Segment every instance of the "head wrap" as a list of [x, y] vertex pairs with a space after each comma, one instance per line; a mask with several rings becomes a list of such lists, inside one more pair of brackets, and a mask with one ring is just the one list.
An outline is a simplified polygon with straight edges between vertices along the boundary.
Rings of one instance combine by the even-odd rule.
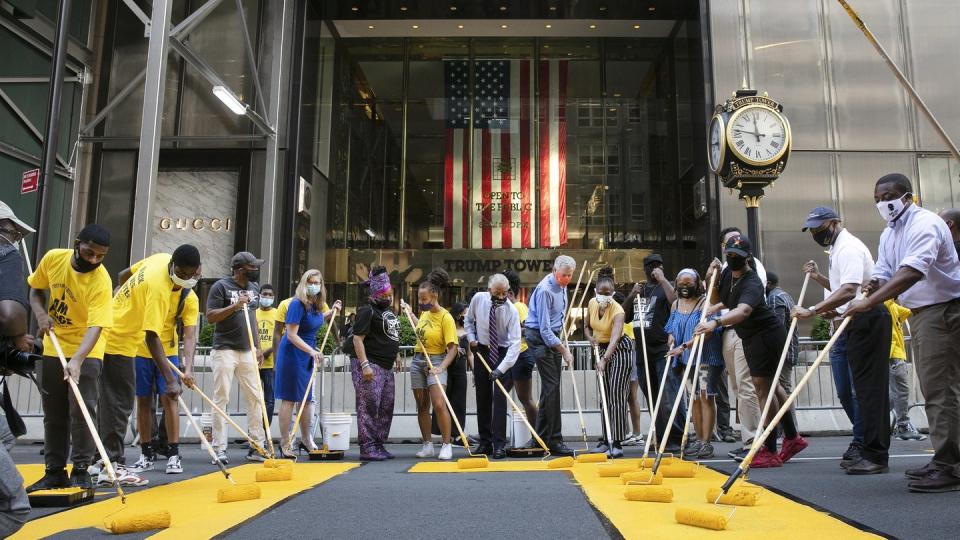
[[370, 276], [367, 282], [370, 288], [370, 297], [380, 297], [388, 295], [392, 292], [392, 287], [390, 281], [389, 275], [386, 272]]
[[695, 270], [691, 268], [685, 268], [678, 272], [676, 279], [679, 280], [681, 276], [685, 275], [689, 275], [695, 278], [699, 282], [700, 278], [699, 273]]

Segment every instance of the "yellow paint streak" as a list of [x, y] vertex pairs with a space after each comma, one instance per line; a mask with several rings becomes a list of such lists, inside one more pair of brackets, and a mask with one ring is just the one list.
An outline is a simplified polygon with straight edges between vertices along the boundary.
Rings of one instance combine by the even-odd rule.
[[[700, 469], [695, 478], [665, 478], [662, 485], [673, 490], [673, 503], [652, 503], [629, 501], [624, 498], [625, 487], [617, 477], [604, 478], [598, 475], [597, 469], [601, 464], [577, 463], [570, 471], [593, 505], [604, 514], [626, 539], [675, 538], [693, 539], [697, 538], [749, 540], [794, 540], [798, 538], [842, 538], [846, 540], [862, 538], [880, 538], [849, 525], [824, 513], [771, 492], [764, 491], [755, 507], [738, 507], [725, 531], [714, 531], [676, 523], [675, 514], [677, 507], [691, 508], [708, 512], [731, 512], [731, 507], [717, 506], [704, 502], [707, 489], [719, 487], [726, 479], [725, 475], [704, 467]], [[429, 462], [419, 463], [408, 471], [416, 473], [536, 472], [550, 472], [543, 463], [530, 461], [491, 462], [489, 469], [460, 471], [453, 463]], [[753, 484], [738, 482], [737, 487]], [[625, 459], [616, 462], [640, 461]]]
[[[142, 489], [134, 488], [128, 491], [126, 510], [117, 497], [83, 506], [31, 521], [12, 538], [39, 538], [61, 533], [67, 530], [92, 527], [103, 529], [105, 519], [121, 510], [126, 513], [138, 513], [167, 509], [172, 515], [171, 527], [156, 533], [151, 538], [209, 538], [252, 518], [270, 507], [295, 494], [306, 490], [360, 465], [353, 463], [319, 464], [294, 464], [295, 472], [291, 481], [260, 483], [261, 499], [224, 503], [217, 503], [217, 490], [232, 485], [218, 472], [164, 485]], [[234, 480], [240, 485], [253, 484], [256, 472], [264, 469], [260, 464], [250, 464], [229, 469]], [[42, 473], [42, 465], [18, 467], [24, 477], [38, 478]], [[33, 471], [35, 467], [40, 469], [40, 473]]]

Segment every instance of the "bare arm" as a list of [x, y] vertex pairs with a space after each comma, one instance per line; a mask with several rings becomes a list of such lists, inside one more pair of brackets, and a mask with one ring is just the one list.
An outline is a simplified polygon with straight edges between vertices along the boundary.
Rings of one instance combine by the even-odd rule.
[[302, 351], [311, 354], [315, 353], [315, 349], [305, 342], [297, 333], [300, 324], [287, 324], [285, 334], [289, 342]]
[[44, 290], [31, 288], [29, 298], [32, 310], [35, 317], [38, 322], [38, 326], [41, 331], [41, 335], [50, 329], [53, 325], [52, 320], [47, 312], [47, 305], [46, 294]]
[[166, 394], [168, 397], [175, 398], [181, 394], [181, 389], [178, 381], [174, 376], [168, 360], [163, 349], [162, 343], [158, 335], [154, 331], [147, 330], [145, 333], [145, 342], [153, 360], [166, 382]]
[[457, 343], [448, 343], [447, 346], [447, 350], [446, 355], [444, 359], [439, 367], [442, 370], [446, 370], [455, 360], [459, 352], [459, 348]]
[[625, 314], [617, 314], [614, 318], [612, 327], [610, 340], [604, 355], [607, 359], [611, 358], [615, 353], [617, 347], [623, 335]]
[[845, 312], [844, 317], [867, 311], [891, 298], [895, 298], [907, 290], [923, 278], [923, 274], [910, 266], [901, 266], [888, 282], [880, 284], [879, 280], [868, 287], [871, 292], [869, 296], [861, 300], [853, 300]]
[[221, 308], [207, 309], [205, 313], [207, 319], [209, 323], [214, 324], [224, 320], [242, 309], [242, 305], [248, 301], [246, 294], [241, 294], [237, 302]]

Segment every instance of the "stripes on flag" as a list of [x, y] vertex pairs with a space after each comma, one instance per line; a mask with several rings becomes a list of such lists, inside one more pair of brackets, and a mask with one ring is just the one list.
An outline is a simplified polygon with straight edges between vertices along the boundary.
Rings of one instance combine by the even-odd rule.
[[[444, 61], [446, 94], [446, 140], [444, 190], [444, 242], [446, 248], [461, 249], [531, 248], [537, 245], [534, 218], [540, 217], [540, 246], [559, 246], [567, 241], [565, 207], [565, 125], [566, 61], [545, 61], [540, 64], [540, 81], [541, 93], [539, 134], [534, 131], [534, 62], [530, 60], [478, 60], [474, 66], [473, 157], [471, 161], [470, 119], [469, 68], [467, 60]], [[536, 182], [536, 138], [540, 135], [540, 180]], [[541, 192], [539, 201], [535, 194], [538, 184]]]

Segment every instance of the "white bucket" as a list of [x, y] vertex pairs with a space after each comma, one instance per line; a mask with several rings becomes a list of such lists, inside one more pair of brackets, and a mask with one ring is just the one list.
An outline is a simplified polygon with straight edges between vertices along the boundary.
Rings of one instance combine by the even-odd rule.
[[205, 437], [208, 442], [212, 442], [212, 413], [206, 412], [201, 414], [201, 419], [200, 423], [203, 436]]
[[527, 442], [531, 439], [531, 434], [524, 421], [524, 414], [513, 410], [511, 414], [512, 420], [512, 446], [515, 448], [525, 447]]
[[350, 413], [323, 413], [321, 416], [321, 421], [323, 428], [323, 442], [329, 450], [348, 450], [350, 445], [351, 428], [352, 420]]

